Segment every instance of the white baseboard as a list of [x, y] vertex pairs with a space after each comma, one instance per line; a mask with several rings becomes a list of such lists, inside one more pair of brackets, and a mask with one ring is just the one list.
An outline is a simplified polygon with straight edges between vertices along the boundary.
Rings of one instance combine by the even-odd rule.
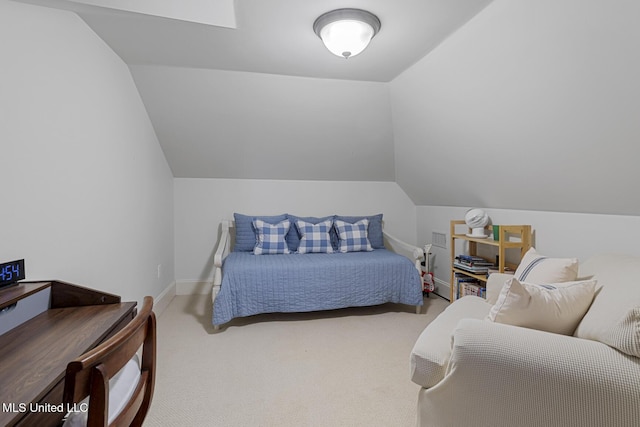
[[434, 281], [436, 285], [436, 290], [434, 293], [448, 300], [449, 300], [450, 296], [450, 290], [451, 288], [449, 283], [443, 280], [434, 277]]
[[155, 298], [154, 303], [153, 311], [155, 312], [156, 316], [158, 316], [164, 311], [176, 294], [176, 282], [172, 282], [159, 296]]
[[175, 296], [180, 295], [203, 295], [210, 294], [212, 289], [212, 282], [204, 281], [183, 281], [179, 282], [173, 282], [159, 295], [154, 300], [154, 305], [153, 310], [158, 317], [166, 308]]
[[212, 281], [181, 281], [176, 283], [176, 295], [202, 295], [211, 294], [213, 283]]

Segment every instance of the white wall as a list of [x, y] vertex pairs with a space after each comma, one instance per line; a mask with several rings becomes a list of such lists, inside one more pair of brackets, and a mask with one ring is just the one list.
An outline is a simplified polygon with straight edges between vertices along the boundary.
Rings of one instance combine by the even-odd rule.
[[175, 177], [258, 179], [362, 181], [395, 181], [393, 142], [388, 83], [381, 83], [323, 79], [241, 72], [160, 66], [133, 65], [131, 70]]
[[[0, 173], [3, 201], [0, 211], [0, 261], [25, 258], [27, 280], [59, 279], [121, 295], [126, 300], [141, 300], [144, 295], [156, 296], [174, 281], [173, 238], [173, 179], [149, 119], [126, 65], [74, 13], [0, 0], [0, 142], [2, 162]], [[161, 278], [157, 277], [157, 264], [162, 264]]]
[[176, 178], [175, 183], [176, 282], [194, 282], [211, 280], [213, 271], [212, 256], [217, 245], [220, 220], [233, 218], [234, 212], [250, 215], [265, 215], [287, 213], [303, 216], [322, 216], [334, 214], [347, 215], [366, 215], [383, 213], [385, 231], [414, 244], [416, 237], [416, 208], [406, 195], [395, 183], [383, 182], [345, 182], [212, 179]]
[[640, 2], [625, 0], [537, 0], [495, 0], [467, 24], [391, 83], [391, 92], [395, 146], [396, 180], [417, 205], [456, 206], [476, 205], [510, 209], [640, 215], [640, 198], [632, 196], [632, 188], [640, 179], [637, 161], [640, 156], [640, 57], [638, 53]]
[[[548, 212], [483, 208], [489, 215], [493, 224], [531, 224], [533, 234], [533, 244], [539, 252], [552, 257], [575, 257], [583, 261], [596, 254], [603, 253], [611, 253], [628, 254], [640, 256], [640, 216], [634, 216]], [[418, 206], [417, 211], [418, 243], [421, 245], [432, 242], [432, 232], [447, 233], [447, 248], [432, 247], [432, 260], [436, 278], [448, 284], [450, 280], [450, 219], [463, 219], [467, 208], [430, 206]], [[449, 289], [442, 286], [440, 294], [448, 296]]]

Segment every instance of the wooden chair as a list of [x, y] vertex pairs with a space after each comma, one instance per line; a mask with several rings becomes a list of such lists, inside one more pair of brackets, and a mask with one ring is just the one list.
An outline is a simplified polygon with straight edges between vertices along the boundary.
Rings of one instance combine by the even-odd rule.
[[[121, 330], [100, 345], [81, 356], [67, 365], [63, 400], [67, 408], [74, 406], [83, 410], [87, 406], [79, 404], [88, 397], [88, 412], [82, 414], [78, 412], [70, 416], [85, 415], [87, 427], [124, 426], [141, 426], [149, 408], [153, 394], [155, 379], [156, 353], [156, 320], [153, 311], [153, 298], [148, 296], [144, 298], [142, 307], [134, 319]], [[142, 360], [136, 385], [135, 369], [133, 379], [129, 384], [134, 391], [120, 412], [109, 423], [109, 403], [111, 379], [133, 359], [137, 360], [137, 353], [142, 345]]]

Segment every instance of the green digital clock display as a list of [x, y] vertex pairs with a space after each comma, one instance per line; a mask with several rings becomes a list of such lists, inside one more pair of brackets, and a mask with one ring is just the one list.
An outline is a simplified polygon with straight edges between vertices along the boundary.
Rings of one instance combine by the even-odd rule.
[[7, 286], [15, 283], [21, 280], [25, 279], [24, 263], [24, 259], [18, 260], [0, 264], [0, 287]]

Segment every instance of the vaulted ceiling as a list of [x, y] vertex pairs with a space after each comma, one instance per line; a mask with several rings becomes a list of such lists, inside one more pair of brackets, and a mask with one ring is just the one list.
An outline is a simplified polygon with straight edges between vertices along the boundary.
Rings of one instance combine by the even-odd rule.
[[[121, 0], [22, 0], [28, 2], [72, 10], [78, 14], [129, 66], [173, 173], [177, 177], [395, 181], [393, 135], [388, 82], [419, 60], [488, 4], [491, 0], [361, 0], [345, 2], [341, 0], [314, 1], [310, 0], [181, 0], [140, 0], [136, 2]], [[381, 18], [382, 27], [368, 48], [359, 56], [346, 60], [335, 56], [327, 50], [312, 29], [313, 21], [323, 13], [343, 6], [367, 9]]]
[[[70, 10], [78, 14], [128, 65], [169, 164], [175, 177], [380, 181], [396, 181], [416, 205], [468, 206], [592, 213], [640, 215], [640, 199], [629, 196], [629, 187], [640, 181], [637, 159], [640, 154], [640, 81], [639, 30], [640, 3], [623, 0], [585, 2], [581, 0], [349, 0], [215, 0], [15, 0]], [[382, 29], [362, 55], [344, 61], [328, 52], [311, 28], [315, 19], [326, 11], [345, 7], [365, 8], [380, 17]]]
[[[21, 0], [23, 1], [73, 10], [128, 64], [238, 71], [331, 79], [388, 82], [421, 58], [488, 4], [491, 0], [326, 0], [320, 1], [306, 0], [139, 0], [133, 2], [125, 0]], [[365, 53], [350, 61], [341, 60], [328, 52], [311, 28], [315, 19], [326, 11], [345, 7], [363, 8], [376, 14], [382, 22], [381, 30]]]

